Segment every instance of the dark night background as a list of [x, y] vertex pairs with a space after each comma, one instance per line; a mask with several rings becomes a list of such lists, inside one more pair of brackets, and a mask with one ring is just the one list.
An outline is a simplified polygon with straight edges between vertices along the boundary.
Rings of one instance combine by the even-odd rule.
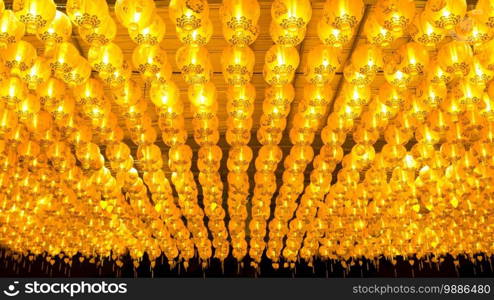
[[387, 259], [380, 259], [378, 268], [375, 263], [364, 260], [360, 263], [358, 262], [348, 269], [342, 267], [339, 261], [314, 261], [314, 266], [310, 267], [304, 262], [297, 263], [294, 269], [280, 267], [278, 270], [273, 269], [270, 261], [264, 258], [261, 264], [259, 272], [251, 266], [248, 258], [244, 259], [243, 266], [239, 265], [235, 259], [230, 258], [225, 261], [223, 266], [218, 260], [213, 259], [209, 262], [209, 266], [203, 270], [201, 263], [197, 260], [192, 260], [186, 271], [182, 264], [171, 268], [165, 259], [158, 259], [155, 268], [151, 269], [149, 260], [145, 256], [139, 267], [135, 270], [130, 257], [123, 258], [124, 266], [119, 269], [111, 260], [104, 260], [101, 267], [86, 260], [81, 263], [76, 256], [71, 267], [58, 258], [52, 267], [41, 255], [31, 262], [27, 258], [15, 260], [6, 254], [6, 250], [0, 250], [0, 277], [137, 277], [284, 277], [288, 278], [295, 277], [428, 277], [493, 277], [492, 257], [485, 257], [481, 260], [477, 259], [472, 263], [471, 259], [464, 257], [459, 258], [459, 265], [456, 269], [452, 257], [446, 257], [441, 264], [423, 261], [419, 263], [416, 259], [412, 267], [408, 261], [398, 257], [395, 266]]

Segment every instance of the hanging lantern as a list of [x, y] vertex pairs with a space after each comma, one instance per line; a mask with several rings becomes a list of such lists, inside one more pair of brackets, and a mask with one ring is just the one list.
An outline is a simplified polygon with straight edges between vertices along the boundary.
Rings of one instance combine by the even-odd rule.
[[352, 38], [354, 32], [351, 30], [341, 30], [328, 24], [328, 23], [321, 19], [318, 23], [318, 27], [317, 30], [319, 38], [325, 45], [337, 48], [341, 48], [348, 43], [349, 43]]
[[170, 81], [170, 82], [162, 84], [152, 84], [150, 91], [150, 96], [151, 100], [159, 109], [167, 107], [174, 107], [181, 104], [179, 92], [178, 87], [174, 83]]
[[53, 0], [14, 0], [12, 6], [14, 12], [18, 19], [26, 25], [26, 31], [31, 34], [36, 34], [37, 30], [46, 26], [55, 18], [56, 10], [56, 6]]
[[448, 30], [453, 29], [454, 26], [460, 22], [460, 21], [466, 13], [467, 5], [465, 0], [433, 0], [431, 1], [427, 1], [424, 11], [426, 18], [436, 27]]
[[206, 0], [191, 1], [183, 0], [170, 0], [169, 11], [170, 19], [175, 26], [183, 30], [189, 31], [200, 28], [203, 24], [204, 21], [208, 19], [209, 13], [209, 9], [208, 4]]
[[292, 31], [284, 28], [280, 26], [273, 22], [272, 22], [270, 26], [270, 34], [275, 44], [282, 45], [286, 47], [293, 47], [301, 43], [305, 37], [306, 29], [305, 27], [301, 29], [296, 31]]
[[210, 80], [211, 72], [211, 67], [209, 59], [209, 54], [206, 48], [202, 47], [194, 47], [182, 46], [176, 53], [176, 61], [178, 66], [184, 77], [185, 81], [189, 84], [199, 84], [207, 82]]
[[91, 67], [87, 60], [79, 55], [78, 62], [73, 69], [69, 71], [62, 74], [61, 79], [68, 85], [72, 87], [82, 84], [88, 80], [91, 74]]
[[221, 61], [223, 68], [223, 73], [226, 82], [230, 85], [244, 85], [250, 81], [251, 79], [254, 66], [254, 62], [255, 58], [254, 53], [249, 47], [228, 47], [223, 50]]
[[309, 53], [307, 64], [307, 69], [305, 73], [307, 81], [316, 84], [325, 84], [329, 82], [333, 77], [335, 72], [340, 66], [339, 51], [334, 48], [325, 46], [326, 45], [321, 45], [312, 49]]
[[492, 38], [493, 34], [491, 28], [481, 21], [482, 15], [480, 11], [473, 10], [468, 12], [464, 18], [456, 25], [455, 30], [456, 35], [459, 40], [468, 42], [470, 44], [475, 47], [477, 47], [488, 41]]
[[104, 20], [109, 18], [107, 0], [67, 0], [66, 8], [66, 12], [69, 17], [73, 23], [77, 26], [85, 28], [85, 29], [96, 28], [100, 26], [105, 23]]
[[202, 46], [208, 43], [212, 36], [213, 30], [213, 26], [211, 20], [204, 20], [201, 27], [191, 30], [183, 30], [177, 27], [177, 36], [181, 43], [192, 46]]
[[381, 49], [376, 47], [368, 44], [358, 46], [352, 56], [351, 62], [358, 72], [364, 75], [374, 75], [378, 70], [382, 68], [383, 64], [382, 52]]
[[439, 49], [437, 57], [438, 57], [438, 62], [440, 66], [443, 70], [456, 76], [464, 76], [468, 74], [470, 69], [470, 65], [473, 55], [471, 47], [465, 42], [457, 41], [453, 41], [444, 45]]
[[355, 29], [360, 21], [362, 17], [364, 9], [364, 4], [362, 0], [351, 1], [341, 0], [329, 0], [325, 2], [323, 10], [323, 18], [327, 24], [336, 28], [340, 30], [347, 31]]
[[0, 82], [0, 98], [3, 104], [5, 104], [8, 109], [14, 109], [23, 99], [27, 97], [28, 91], [26, 86], [24, 82], [17, 77], [14, 76]]
[[273, 21], [279, 26], [283, 28], [287, 29], [291, 31], [299, 30], [306, 27], [311, 18], [312, 14], [312, 9], [311, 4], [309, 0], [295, 1], [297, 0], [275, 0], [271, 7], [271, 14]]
[[166, 29], [165, 23], [161, 17], [155, 14], [153, 18], [148, 26], [144, 27], [139, 27], [135, 29], [128, 28], [128, 32], [130, 37], [135, 43], [139, 45], [144, 44], [148, 44], [153, 45], [161, 43], [165, 35]]
[[445, 36], [445, 32], [443, 29], [435, 27], [433, 25], [426, 17], [424, 13], [421, 13], [416, 15], [411, 25], [409, 26], [408, 31], [415, 42], [419, 43], [427, 47], [432, 48], [436, 48], [439, 42], [443, 40]]
[[100, 104], [102, 100], [104, 93], [103, 87], [100, 81], [95, 79], [91, 78], [84, 83], [73, 88], [73, 95], [75, 99], [77, 105], [83, 106], [87, 104]]
[[490, 0], [479, 0], [476, 5], [476, 10], [478, 11], [478, 15], [481, 21], [486, 25], [491, 28], [494, 28], [494, 3]]
[[364, 31], [366, 37], [369, 43], [377, 46], [383, 48], [389, 47], [394, 41], [397, 35], [392, 31], [387, 29], [380, 24], [379, 23], [374, 15], [371, 15], [368, 19], [365, 24]]
[[27, 70], [21, 73], [21, 77], [27, 84], [29, 89], [33, 90], [37, 88], [37, 86], [43, 82], [47, 81], [51, 74], [51, 70], [49, 62], [50, 61], [43, 57], [37, 57], [37, 58], [33, 65]]
[[415, 1], [411, 0], [379, 0], [376, 4], [376, 9], [375, 13], [377, 22], [378, 22], [385, 28], [391, 31], [396, 32], [403, 32], [411, 22], [415, 14]]
[[0, 48], [5, 49], [9, 44], [13, 44], [18, 42], [24, 35], [25, 31], [25, 27], [24, 23], [20, 22], [15, 15], [12, 10], [5, 10], [0, 17]]
[[409, 42], [398, 49], [398, 52], [402, 59], [401, 65], [403, 69], [403, 71], [413, 76], [416, 75], [422, 75], [425, 69], [429, 63], [429, 56], [427, 50], [420, 44], [413, 42]]
[[107, 18], [102, 20], [102, 24], [97, 27], [88, 27], [90, 28], [83, 27], [79, 27], [78, 31], [80, 36], [83, 41], [89, 44], [93, 47], [97, 47], [108, 44], [113, 41], [117, 33], [117, 29], [115, 21], [111, 18]]
[[[134, 80], [130, 79], [130, 80], [126, 81], [123, 85], [117, 88], [112, 90], [112, 94], [114, 102], [118, 105], [126, 107], [131, 106], [137, 104], [142, 97], [142, 93], [141, 88]], [[97, 98], [102, 97], [103, 91], [102, 87], [98, 87], [98, 92], [96, 93], [102, 95]], [[150, 92], [151, 96], [154, 92]], [[97, 86], [100, 86], [99, 81]], [[153, 84], [151, 89], [153, 91]]]
[[72, 43], [67, 42], [63, 42], [57, 46], [52, 57], [51, 56], [50, 65], [56, 76], [63, 77], [63, 74], [72, 71], [79, 61], [80, 57], [79, 53], [77, 49]]
[[109, 43], [99, 47], [90, 47], [88, 54], [88, 60], [94, 70], [101, 73], [108, 74], [116, 71], [121, 69], [123, 65], [124, 60], [122, 51], [120, 47], [113, 43]]
[[42, 27], [38, 29], [36, 34], [38, 38], [45, 43], [46, 47], [51, 47], [55, 45], [63, 42], [67, 42], [70, 38], [72, 33], [72, 25], [70, 20], [68, 16], [62, 12], [56, 10], [55, 16], [51, 22]]
[[27, 70], [32, 67], [36, 60], [37, 56], [36, 49], [29, 43], [22, 40], [14, 44], [9, 45], [9, 47], [0, 53], [3, 60], [4, 65], [11, 70], [11, 74], [19, 74]]
[[155, 4], [153, 0], [119, 0], [115, 2], [115, 13], [118, 20], [122, 25], [130, 30], [136, 30], [139, 28], [144, 28], [151, 24], [155, 11]]
[[145, 44], [139, 46], [135, 48], [133, 52], [132, 59], [134, 66], [141, 74], [143, 78], [148, 81], [153, 79], [156, 73], [158, 73], [167, 62], [166, 57], [166, 52], [158, 45], [149, 45]]
[[260, 16], [260, 7], [257, 0], [252, 1], [246, 0], [227, 0], [222, 2], [219, 12], [223, 27], [223, 33], [225, 38], [230, 44], [238, 46], [244, 46], [249, 45], [255, 41], [259, 32], [257, 24]]
[[298, 66], [299, 62], [299, 57], [298, 52], [294, 47], [287, 48], [277, 45], [273, 45], [267, 52], [265, 58], [265, 69], [264, 76], [266, 81], [272, 85], [277, 84], [283, 85], [292, 81], [295, 71]]

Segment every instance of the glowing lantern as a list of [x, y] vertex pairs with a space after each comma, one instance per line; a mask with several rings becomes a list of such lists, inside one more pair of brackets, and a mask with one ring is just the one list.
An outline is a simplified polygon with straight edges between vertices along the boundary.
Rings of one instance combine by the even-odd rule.
[[176, 61], [179, 68], [187, 83], [191, 84], [195, 84], [204, 83], [210, 80], [211, 72], [211, 66], [208, 58], [209, 54], [206, 48], [202, 47], [194, 47], [182, 46], [176, 53]]
[[87, 29], [94, 28], [101, 26], [105, 23], [105, 19], [109, 18], [108, 11], [108, 6], [106, 0], [68, 0], [66, 6], [66, 10], [67, 14], [73, 23], [80, 27]]
[[25, 27], [24, 23], [20, 22], [11, 10], [5, 10], [0, 17], [0, 46], [2, 49], [6, 48], [9, 44], [13, 44], [18, 42], [24, 35], [25, 31]]
[[62, 12], [56, 10], [55, 16], [51, 22], [42, 27], [38, 29], [36, 34], [39, 39], [44, 42], [47, 47], [53, 46], [69, 40], [72, 33], [72, 25], [70, 20], [68, 16]]
[[413, 18], [415, 14], [415, 2], [412, 0], [379, 0], [376, 4], [376, 12], [375, 12], [377, 21], [385, 28], [394, 32], [401, 32], [405, 30], [410, 23]]
[[10, 69], [13, 74], [19, 74], [31, 68], [35, 61], [37, 57], [36, 49], [29, 43], [23, 40], [11, 45], [0, 54], [3, 59], [4, 65]]
[[318, 27], [317, 29], [318, 35], [323, 44], [333, 47], [337, 48], [341, 48], [350, 41], [353, 35], [353, 30], [341, 30], [328, 24], [328, 23], [321, 19], [318, 23]]
[[429, 22], [424, 13], [419, 13], [421, 14], [417, 14], [412, 23], [409, 27], [408, 31], [415, 42], [419, 43], [427, 47], [435, 48], [445, 37], [445, 33], [443, 29], [435, 27]]
[[101, 21], [104, 22], [100, 26], [93, 28], [79, 27], [78, 31], [80, 36], [83, 41], [95, 47], [101, 46], [109, 43], [114, 40], [117, 32], [116, 22], [111, 18], [107, 18]]
[[384, 48], [390, 46], [395, 39], [396, 38], [393, 32], [385, 28], [380, 24], [378, 22], [375, 16], [371, 15], [367, 21], [366, 21], [364, 29], [365, 35], [369, 43]]
[[479, 46], [488, 41], [492, 38], [493, 34], [491, 28], [481, 21], [482, 13], [478, 11], [469, 11], [466, 15], [464, 19], [459, 22], [456, 26], [455, 29], [458, 39], [465, 41], [469, 43], [474, 46]]
[[135, 68], [141, 73], [142, 77], [146, 80], [151, 80], [154, 78], [155, 74], [159, 72], [166, 63], [166, 52], [158, 45], [150, 45], [144, 44], [135, 48], [133, 52], [132, 59]]
[[90, 64], [92, 68], [98, 72], [104, 73], [106, 74], [114, 72], [121, 69], [124, 61], [122, 51], [120, 47], [113, 43], [109, 43], [99, 47], [90, 47], [88, 54], [88, 59]]
[[153, 0], [119, 0], [115, 2], [115, 13], [119, 21], [122, 25], [130, 30], [136, 30], [139, 28], [143, 28], [151, 24], [155, 11], [155, 5]]
[[12, 6], [14, 12], [18, 19], [26, 25], [26, 29], [28, 33], [35, 34], [37, 30], [47, 25], [54, 19], [56, 12], [56, 6], [53, 0], [14, 0]]
[[24, 82], [17, 77], [11, 77], [7, 79], [0, 82], [0, 98], [7, 108], [14, 109], [23, 99], [27, 97], [27, 92], [28, 94], [27, 88]]
[[222, 60], [223, 72], [226, 82], [230, 85], [243, 85], [249, 82], [251, 78], [254, 66], [254, 52], [248, 47], [228, 47], [223, 50]]
[[323, 15], [324, 19], [327, 24], [336, 28], [340, 30], [348, 31], [353, 29], [357, 26], [361, 19], [363, 14], [364, 8], [364, 4], [362, 0], [351, 1], [341, 0], [330, 0], [326, 1], [323, 9]]
[[128, 32], [130, 37], [135, 43], [140, 45], [143, 44], [148, 44], [153, 45], [161, 43], [164, 37], [166, 31], [166, 27], [163, 20], [159, 15], [155, 15], [149, 25], [145, 27], [139, 27], [135, 29], [128, 28]]
[[150, 97], [152, 102], [159, 108], [174, 107], [180, 103], [180, 98], [179, 91], [176, 85], [172, 81], [167, 83], [159, 84], [152, 84], [150, 92]]
[[460, 21], [466, 13], [467, 7], [465, 0], [433, 0], [427, 2], [424, 10], [426, 18], [432, 22], [434, 26], [448, 30], [453, 29], [454, 26], [460, 22]]
[[213, 26], [211, 20], [204, 20], [202, 26], [196, 29], [192, 30], [183, 30], [177, 27], [177, 35], [181, 43], [188, 45], [195, 46], [202, 46], [208, 43], [212, 36], [213, 30]]
[[399, 55], [401, 56], [402, 60], [401, 64], [404, 72], [413, 75], [421, 75], [424, 71], [424, 69], [428, 66], [429, 62], [429, 56], [427, 50], [420, 44], [414, 42], [410, 42], [402, 46], [398, 51]]
[[203, 0], [194, 1], [180, 0], [171, 0], [169, 7], [169, 12], [170, 18], [173, 24], [178, 28], [188, 31], [192, 30], [197, 29], [203, 25], [204, 20], [208, 19], [209, 13], [209, 9], [207, 1]]
[[468, 74], [470, 70], [470, 64], [473, 56], [471, 47], [465, 42], [456, 41], [452, 41], [444, 45], [440, 48], [437, 56], [440, 67], [445, 71], [453, 74], [457, 76], [464, 76]]
[[299, 62], [299, 58], [298, 51], [294, 48], [291, 47], [287, 48], [277, 45], [273, 45], [267, 52], [265, 58], [265, 72], [264, 74], [266, 81], [272, 85], [275, 84], [285, 84], [291, 82], [293, 78], [295, 71], [298, 66]]
[[258, 20], [260, 16], [260, 7], [257, 0], [252, 1], [246, 0], [227, 0], [222, 2], [219, 13], [223, 24], [223, 33], [226, 40], [231, 44], [241, 46], [250, 45], [256, 38], [259, 31], [257, 25]]
[[338, 57], [339, 53], [336, 49], [322, 45], [321, 45], [314, 48], [310, 51], [307, 63], [306, 77], [307, 81], [316, 84], [325, 84], [329, 82], [333, 77], [335, 72], [340, 66], [340, 61]]
[[271, 7], [271, 13], [273, 21], [279, 26], [292, 31], [299, 30], [306, 27], [312, 15], [312, 9], [311, 4], [309, 0], [304, 0], [300, 1], [294, 0], [275, 0]]
[[38, 57], [33, 65], [27, 70], [21, 73], [21, 77], [27, 84], [29, 89], [36, 89], [37, 86], [48, 79], [51, 75], [51, 69], [49, 64], [49, 60], [43, 57]]

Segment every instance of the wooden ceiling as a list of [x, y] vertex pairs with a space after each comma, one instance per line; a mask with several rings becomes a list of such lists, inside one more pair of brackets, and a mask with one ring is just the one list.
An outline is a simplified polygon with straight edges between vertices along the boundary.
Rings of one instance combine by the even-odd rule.
[[[220, 60], [223, 49], [228, 45], [222, 35], [219, 11], [221, 0], [209, 0], [210, 12], [210, 18], [213, 22], [214, 32], [210, 41], [207, 45], [214, 72], [212, 79], [218, 90], [218, 104], [219, 129], [221, 135], [219, 145], [223, 151], [222, 167], [220, 169], [220, 173], [225, 182], [227, 173], [226, 162], [227, 153], [230, 147], [226, 142], [224, 134], [226, 130], [226, 100], [225, 91], [227, 87], [223, 78]], [[259, 120], [261, 116], [264, 91], [267, 86], [263, 78], [262, 71], [266, 51], [274, 44], [269, 33], [269, 25], [271, 21], [271, 1], [260, 0], [261, 13], [259, 22], [260, 28], [260, 35], [251, 46], [255, 53], [255, 64], [253, 77], [251, 82], [256, 87], [257, 95], [253, 117], [253, 133], [249, 145], [254, 151], [254, 158], [260, 146], [255, 134], [259, 126]], [[285, 157], [292, 145], [286, 133], [290, 127], [299, 102], [302, 98], [305, 81], [303, 77], [303, 71], [306, 65], [309, 51], [320, 43], [317, 33], [317, 23], [321, 19], [324, 0], [312, 0], [313, 15], [308, 25], [305, 38], [301, 44], [297, 46], [300, 54], [300, 63], [293, 83], [295, 87], [296, 96], [292, 104], [284, 137], [280, 144]], [[166, 34], [161, 46], [167, 52], [168, 60], [173, 68], [172, 80], [180, 87], [182, 100], [186, 103], [184, 111], [189, 138], [188, 143], [194, 150], [194, 161], [197, 157], [198, 146], [192, 138], [192, 118], [187, 98], [187, 85], [179, 71], [175, 59], [175, 53], [181, 45], [176, 36], [174, 27], [170, 20], [168, 13], [169, 0], [155, 1], [158, 13], [164, 20], [166, 24]], [[364, 0], [365, 6], [365, 11], [362, 19], [351, 42], [344, 46], [341, 52], [340, 57], [342, 64], [331, 83], [336, 99], [343, 82], [342, 69], [349, 59], [354, 49], [360, 44], [365, 42], [363, 31], [368, 16], [372, 14], [374, 5], [377, 0]], [[136, 46], [129, 37], [126, 29], [117, 22], [117, 35], [114, 42], [121, 47], [128, 62], [131, 63], [132, 51]], [[87, 58], [89, 45], [82, 40], [74, 27], [72, 37], [74, 45], [79, 48], [81, 55]], [[410, 40], [410, 37], [405, 35], [393, 43], [384, 53], [390, 53], [395, 50], [402, 44]], [[385, 79], [380, 72], [372, 84], [373, 93], [376, 93]], [[144, 94], [149, 102], [147, 87], [136, 70], [132, 76], [144, 89]], [[33, 36], [26, 36], [25, 39], [37, 47], [40, 55], [43, 51], [42, 44]], [[149, 106], [149, 113], [153, 118], [153, 122], [158, 131], [156, 113], [151, 102]], [[313, 145], [316, 155], [323, 143], [317, 135]], [[416, 0], [417, 11], [422, 10], [427, 0]], [[350, 136], [344, 146], [345, 152], [350, 150], [353, 142]], [[163, 156], [167, 154], [167, 148], [159, 138], [157, 143], [162, 149]], [[60, 10], [65, 11], [65, 0], [57, 0], [56, 2]], [[113, 1], [108, 1], [112, 17], [116, 20], [113, 10]], [[136, 146], [128, 138], [127, 140], [135, 155]], [[477, 0], [468, 0], [469, 8], [473, 7]], [[281, 179], [283, 164], [279, 163], [278, 171]], [[114, 106], [112, 110], [120, 116], [118, 106]], [[124, 120], [120, 117], [120, 126], [125, 129]], [[252, 177], [255, 170], [252, 162], [250, 170]], [[194, 163], [192, 171], [197, 174], [198, 171]], [[311, 163], [306, 170], [306, 174], [311, 171]], [[7, 9], [12, 1], [6, 0]], [[169, 172], [165, 163], [165, 172]], [[379, 150], [379, 143], [377, 143], [377, 150]]]

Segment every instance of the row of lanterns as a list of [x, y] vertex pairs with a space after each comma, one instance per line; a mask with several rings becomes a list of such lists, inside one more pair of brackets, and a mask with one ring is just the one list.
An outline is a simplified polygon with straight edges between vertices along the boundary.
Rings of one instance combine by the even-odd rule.
[[[362, 25], [365, 7], [361, 0], [326, 0], [317, 27], [320, 43], [309, 50], [304, 72], [303, 94], [290, 122], [288, 118], [295, 92], [292, 82], [301, 61], [296, 46], [303, 42], [312, 13], [310, 1], [276, 0], [271, 5], [270, 35], [275, 44], [266, 52], [263, 73], [266, 84], [256, 139], [262, 145], [255, 157], [250, 144], [256, 90], [251, 83], [256, 58], [250, 46], [259, 35], [260, 6], [255, 0], [224, 0], [220, 10], [222, 31], [227, 44], [220, 59], [226, 84], [227, 140], [230, 147], [226, 161], [228, 190], [226, 204], [219, 170], [223, 154], [219, 145], [218, 92], [211, 79], [213, 72], [207, 46], [213, 32], [207, 1], [171, 0], [168, 12], [182, 46], [176, 52], [175, 61], [188, 87], [194, 141], [200, 146], [197, 154], [198, 186], [191, 170], [193, 151], [187, 143], [188, 136], [179, 88], [171, 79], [172, 68], [161, 45], [165, 35], [165, 25], [152, 0], [117, 0], [114, 14], [135, 44], [131, 62], [125, 60], [122, 49], [113, 41], [118, 28], [105, 0], [67, 1], [65, 14], [57, 9], [53, 0], [14, 0], [10, 11], [0, 2], [0, 138], [0, 199], [1, 243], [19, 253], [64, 255], [68, 262], [79, 251], [84, 257], [110, 256], [120, 264], [119, 257], [129, 252], [136, 265], [146, 252], [152, 261], [164, 254], [170, 262], [187, 261], [198, 255], [205, 267], [212, 256], [222, 261], [231, 253], [239, 262], [248, 254], [256, 268], [265, 254], [277, 268], [281, 260], [291, 267], [300, 257], [311, 264], [314, 258], [345, 259], [404, 256], [424, 258], [430, 255], [492, 253], [492, 201], [494, 116], [491, 102], [494, 96], [493, 26], [494, 1], [479, 0], [475, 8], [468, 11], [465, 0], [429, 0], [421, 12], [416, 12], [414, 0], [380, 0]], [[163, 156], [150, 115], [155, 109], [162, 139], [168, 150], [167, 161], [177, 199], [165, 172]], [[351, 41], [361, 25], [366, 41], [359, 42], [346, 64], [341, 66], [342, 48]], [[70, 40], [74, 29], [89, 46], [87, 60]], [[26, 34], [35, 35], [45, 47], [42, 55], [23, 38]], [[334, 92], [331, 84], [338, 69], [344, 74], [340, 90]], [[286, 133], [292, 145], [285, 159], [279, 144]], [[247, 171], [253, 159], [255, 168], [253, 195], [248, 195], [251, 184]], [[398, 44], [407, 33], [412, 38], [390, 53], [382, 49]], [[324, 145], [317, 151], [311, 147], [319, 131]], [[384, 78], [376, 93], [371, 89], [380, 71]], [[128, 136], [136, 148], [135, 157], [123, 137]], [[282, 167], [281, 186], [277, 186], [277, 169]], [[343, 145], [352, 139], [354, 144], [346, 154]], [[143, 87], [132, 75], [132, 70], [139, 72]], [[306, 168], [313, 162], [309, 178], [305, 178]], [[121, 127], [118, 114], [125, 120]]]

